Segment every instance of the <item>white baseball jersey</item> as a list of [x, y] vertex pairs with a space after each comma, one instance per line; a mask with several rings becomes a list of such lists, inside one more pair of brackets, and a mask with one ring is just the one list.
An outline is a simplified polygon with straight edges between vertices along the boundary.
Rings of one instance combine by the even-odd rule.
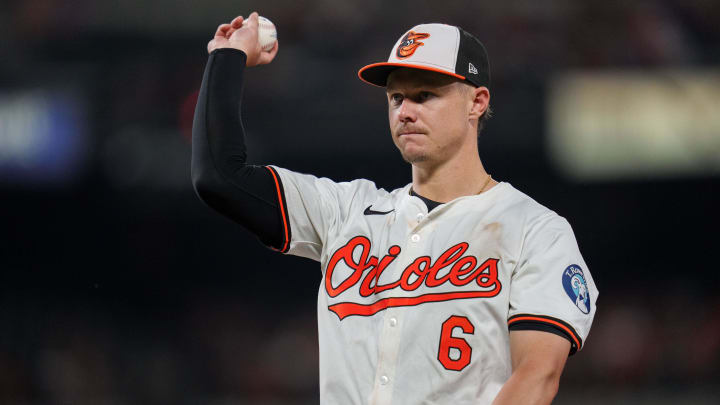
[[567, 221], [503, 181], [480, 195], [460, 197], [428, 212], [425, 202], [410, 193], [410, 186], [388, 192], [365, 180], [340, 183], [275, 167], [268, 167], [276, 180], [286, 237], [282, 251], [321, 262], [322, 276], [317, 302], [320, 360], [320, 391], [322, 404], [414, 404], [490, 404], [512, 372], [508, 328], [515, 324], [550, 326], [567, 334], [575, 351], [581, 348], [593, 320], [598, 292]]

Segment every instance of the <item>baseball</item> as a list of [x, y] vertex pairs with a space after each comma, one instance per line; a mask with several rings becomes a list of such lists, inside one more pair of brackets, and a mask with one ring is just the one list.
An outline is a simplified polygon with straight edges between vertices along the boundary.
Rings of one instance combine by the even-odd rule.
[[[277, 33], [275, 25], [268, 19], [259, 15], [258, 22], [259, 23], [258, 30], [258, 41], [263, 51], [270, 51], [273, 47], [277, 39]], [[242, 25], [245, 26], [248, 20], [244, 20]]]

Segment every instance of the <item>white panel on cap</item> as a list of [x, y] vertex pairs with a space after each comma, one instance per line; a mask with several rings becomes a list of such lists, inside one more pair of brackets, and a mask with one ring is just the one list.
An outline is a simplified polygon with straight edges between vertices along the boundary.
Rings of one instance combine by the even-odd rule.
[[[442, 24], [422, 24], [416, 26], [409, 30], [400, 37], [393, 48], [389, 57], [388, 62], [395, 63], [402, 63], [422, 65], [434, 68], [445, 70], [452, 73], [456, 73], [455, 68], [460, 38], [458, 29], [453, 26]], [[426, 33], [430, 35], [428, 38], [419, 40], [424, 44], [417, 47], [415, 51], [410, 57], [402, 59], [398, 58], [396, 54], [398, 48], [409, 31], [413, 31], [416, 33]]]

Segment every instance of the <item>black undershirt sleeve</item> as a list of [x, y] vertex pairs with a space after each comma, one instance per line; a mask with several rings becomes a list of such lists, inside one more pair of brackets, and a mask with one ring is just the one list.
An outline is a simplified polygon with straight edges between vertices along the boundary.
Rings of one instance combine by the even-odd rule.
[[243, 226], [253, 233], [266, 245], [278, 249], [287, 243], [278, 201], [280, 185], [276, 183], [275, 177], [268, 167], [246, 164], [247, 152], [244, 139], [245, 135], [241, 119], [241, 103], [243, 80], [246, 63], [246, 53], [233, 49], [219, 49], [211, 52], [206, 66], [195, 112], [192, 134], [192, 152], [191, 173], [193, 186], [200, 199], [213, 209]]

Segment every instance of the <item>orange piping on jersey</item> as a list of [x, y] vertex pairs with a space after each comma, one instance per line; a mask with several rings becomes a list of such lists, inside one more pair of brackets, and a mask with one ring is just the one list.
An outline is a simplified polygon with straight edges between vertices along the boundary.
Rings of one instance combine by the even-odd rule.
[[571, 336], [574, 341], [576, 345], [578, 350], [580, 350], [581, 346], [579, 338], [574, 331], [569, 328], [565, 325], [560, 322], [550, 319], [542, 317], [530, 316], [520, 316], [512, 318], [508, 321], [508, 325], [521, 321], [534, 321], [548, 323], [560, 328], [566, 332]]
[[455, 77], [465, 81], [466, 77], [449, 71], [430, 67], [422, 65], [405, 63], [389, 62], [379, 62], [381, 63], [376, 63], [365, 66], [358, 71], [358, 77], [363, 81], [372, 85], [380, 87], [386, 87], [384, 86], [380, 86], [367, 80], [363, 78], [362, 73], [366, 70], [374, 67], [385, 66], [392, 66], [414, 68], [436, 72]]
[[281, 191], [280, 190], [280, 185], [278, 179], [274, 170], [267, 166], [264, 167], [269, 170], [272, 175], [275, 182], [278, 198], [278, 202], [280, 207], [283, 224], [284, 232], [284, 239], [285, 241], [282, 248], [278, 250], [285, 253], [289, 242], [288, 229], [287, 218], [286, 220], [287, 213], [283, 204]]

